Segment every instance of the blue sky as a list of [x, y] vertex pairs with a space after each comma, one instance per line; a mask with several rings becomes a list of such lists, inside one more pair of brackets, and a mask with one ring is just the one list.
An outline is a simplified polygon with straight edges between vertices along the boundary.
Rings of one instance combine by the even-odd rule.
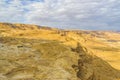
[[97, 30], [120, 30], [120, 0], [0, 0], [0, 22], [20, 23], [35, 24], [54, 27], [60, 28], [71, 29], [78, 29]]

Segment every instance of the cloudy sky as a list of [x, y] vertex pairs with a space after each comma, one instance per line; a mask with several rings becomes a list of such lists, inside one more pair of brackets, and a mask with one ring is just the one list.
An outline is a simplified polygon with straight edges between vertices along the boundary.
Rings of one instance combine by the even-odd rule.
[[0, 0], [0, 22], [4, 22], [19, 23], [35, 24], [54, 27], [60, 28], [73, 29], [78, 29], [97, 30], [120, 30], [120, 0]]

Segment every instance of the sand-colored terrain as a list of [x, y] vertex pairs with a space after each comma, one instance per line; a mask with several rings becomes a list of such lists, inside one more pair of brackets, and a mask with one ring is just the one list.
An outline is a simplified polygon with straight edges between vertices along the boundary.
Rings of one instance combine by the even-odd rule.
[[36, 25], [20, 24], [0, 23], [0, 80], [120, 80], [120, 34], [119, 32], [107, 31], [92, 31], [72, 30], [62, 30], [53, 28], [38, 26]]

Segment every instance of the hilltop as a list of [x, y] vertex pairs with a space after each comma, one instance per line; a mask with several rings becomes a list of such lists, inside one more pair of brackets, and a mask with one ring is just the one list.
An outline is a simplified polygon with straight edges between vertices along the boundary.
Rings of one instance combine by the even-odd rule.
[[120, 45], [120, 34], [119, 32], [107, 31], [94, 31], [72, 30], [64, 30], [47, 27], [35, 25], [23, 24], [22, 24], [0, 23], [0, 76], [0, 80], [120, 80]]

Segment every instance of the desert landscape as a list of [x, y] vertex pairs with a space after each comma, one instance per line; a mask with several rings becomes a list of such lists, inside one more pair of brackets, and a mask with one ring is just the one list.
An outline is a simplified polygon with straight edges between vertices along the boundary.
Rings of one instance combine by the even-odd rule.
[[74, 30], [60, 29], [43, 26], [34, 25], [26, 24], [22, 24], [2, 23], [1, 21], [0, 26], [0, 80], [120, 80], [120, 32], [114, 31], [100, 31], [80, 30]]

